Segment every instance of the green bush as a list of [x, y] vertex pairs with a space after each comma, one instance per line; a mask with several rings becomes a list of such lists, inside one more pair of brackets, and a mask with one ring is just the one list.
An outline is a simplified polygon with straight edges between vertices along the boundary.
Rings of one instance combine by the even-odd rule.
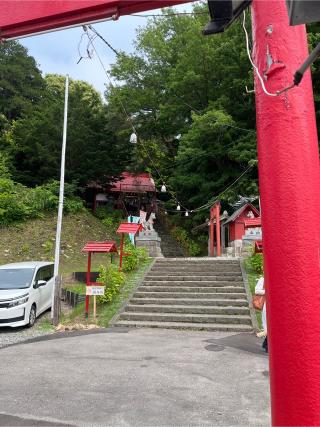
[[107, 267], [103, 266], [100, 266], [98, 282], [105, 284], [105, 292], [103, 296], [98, 296], [98, 301], [101, 303], [108, 303], [112, 302], [115, 296], [119, 293], [121, 288], [125, 282], [125, 277], [124, 273], [118, 271], [117, 267], [111, 264]]
[[263, 255], [258, 253], [259, 254], [254, 254], [249, 258], [251, 266], [256, 273], [260, 275], [263, 274]]
[[187, 249], [190, 256], [197, 256], [201, 254], [201, 249], [199, 245], [195, 242], [190, 240], [188, 245], [188, 249]]
[[108, 206], [98, 206], [95, 212], [95, 216], [102, 220], [106, 219], [107, 218], [111, 218], [116, 221], [119, 221], [123, 219], [123, 211], [119, 209], [113, 209], [112, 207]]
[[123, 220], [123, 214], [122, 210], [114, 210], [107, 207], [98, 207], [96, 210], [95, 215], [99, 218], [109, 231], [115, 231]]
[[123, 260], [122, 271], [127, 272], [132, 271], [136, 269], [139, 263], [138, 251], [135, 246], [134, 246], [130, 243], [126, 243], [124, 247], [124, 252], [130, 255], [124, 257]]
[[201, 249], [199, 245], [189, 237], [187, 231], [184, 229], [180, 227], [176, 227], [172, 230], [172, 234], [181, 245], [187, 252], [190, 256], [197, 256], [201, 253]]
[[141, 248], [135, 248], [137, 253], [139, 263], [145, 262], [148, 258], [148, 250], [145, 248], [139, 247]]
[[[0, 226], [6, 226], [23, 221], [29, 218], [37, 218], [41, 217], [47, 212], [56, 212], [58, 208], [59, 198], [59, 182], [55, 181], [44, 185], [33, 188], [28, 188], [20, 184], [14, 182], [8, 178], [0, 178]], [[64, 209], [65, 213], [74, 213], [83, 209], [83, 204], [82, 200], [73, 194], [74, 186], [70, 184], [65, 184], [65, 190]]]

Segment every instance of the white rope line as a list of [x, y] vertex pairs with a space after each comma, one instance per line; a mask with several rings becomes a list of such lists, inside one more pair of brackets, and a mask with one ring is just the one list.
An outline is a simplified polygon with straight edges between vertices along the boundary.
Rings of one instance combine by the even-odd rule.
[[265, 94], [269, 96], [275, 97], [279, 95], [279, 92], [273, 93], [268, 92], [265, 86], [263, 78], [260, 73], [258, 68], [254, 63], [252, 59], [249, 44], [249, 36], [245, 25], [246, 21], [246, 14], [244, 10], [243, 15], [243, 28], [245, 33], [246, 39], [246, 48], [249, 60], [257, 75], [261, 83], [262, 88]]

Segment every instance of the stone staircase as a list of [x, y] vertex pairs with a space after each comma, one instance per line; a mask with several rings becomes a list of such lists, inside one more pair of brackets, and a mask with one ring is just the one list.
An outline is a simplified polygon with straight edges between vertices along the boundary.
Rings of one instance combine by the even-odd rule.
[[154, 228], [158, 234], [161, 239], [161, 245], [160, 243], [162, 255], [166, 258], [171, 257], [184, 257], [185, 255], [184, 251], [175, 239], [171, 235], [169, 231], [162, 221], [157, 218], [154, 224]]
[[209, 258], [158, 258], [144, 279], [142, 284], [135, 292], [114, 323], [115, 326], [149, 327], [160, 328], [219, 331], [248, 332], [253, 331], [251, 318], [239, 260], [221, 260]]

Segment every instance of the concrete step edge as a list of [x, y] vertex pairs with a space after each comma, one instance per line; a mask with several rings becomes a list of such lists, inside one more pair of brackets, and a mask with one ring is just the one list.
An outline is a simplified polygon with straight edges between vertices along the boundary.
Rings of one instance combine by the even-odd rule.
[[208, 324], [192, 323], [188, 323], [180, 322], [182, 323], [172, 322], [161, 322], [129, 321], [124, 321], [122, 320], [117, 322], [114, 326], [118, 326], [137, 327], [171, 329], [189, 330], [208, 331], [234, 332], [252, 332], [253, 330], [250, 325], [224, 324]]

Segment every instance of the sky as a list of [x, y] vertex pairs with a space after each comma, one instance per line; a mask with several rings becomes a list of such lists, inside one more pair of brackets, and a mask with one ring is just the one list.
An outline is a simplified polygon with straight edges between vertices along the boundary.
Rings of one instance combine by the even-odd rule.
[[[106, 80], [106, 76], [96, 56], [91, 59], [82, 59], [78, 65], [77, 63], [79, 59], [78, 47], [83, 31], [82, 27], [74, 28], [21, 39], [20, 41], [28, 50], [30, 55], [34, 57], [40, 69], [44, 74], [51, 73], [55, 73], [64, 75], [69, 74], [71, 78], [87, 81], [91, 84], [103, 95]], [[130, 53], [134, 51], [133, 41], [134, 41], [137, 27], [146, 25], [148, 19], [134, 16], [125, 16], [116, 21], [109, 21], [93, 25], [115, 49], [124, 51]], [[103, 42], [97, 39], [95, 44], [99, 54], [107, 70], [114, 61], [115, 63], [116, 58], [115, 53], [110, 50]], [[175, 8], [180, 12], [186, 11], [190, 12], [191, 5], [186, 4]], [[86, 43], [84, 40], [80, 47], [80, 54], [86, 55]], [[161, 9], [144, 13], [147, 14], [161, 13]]]

